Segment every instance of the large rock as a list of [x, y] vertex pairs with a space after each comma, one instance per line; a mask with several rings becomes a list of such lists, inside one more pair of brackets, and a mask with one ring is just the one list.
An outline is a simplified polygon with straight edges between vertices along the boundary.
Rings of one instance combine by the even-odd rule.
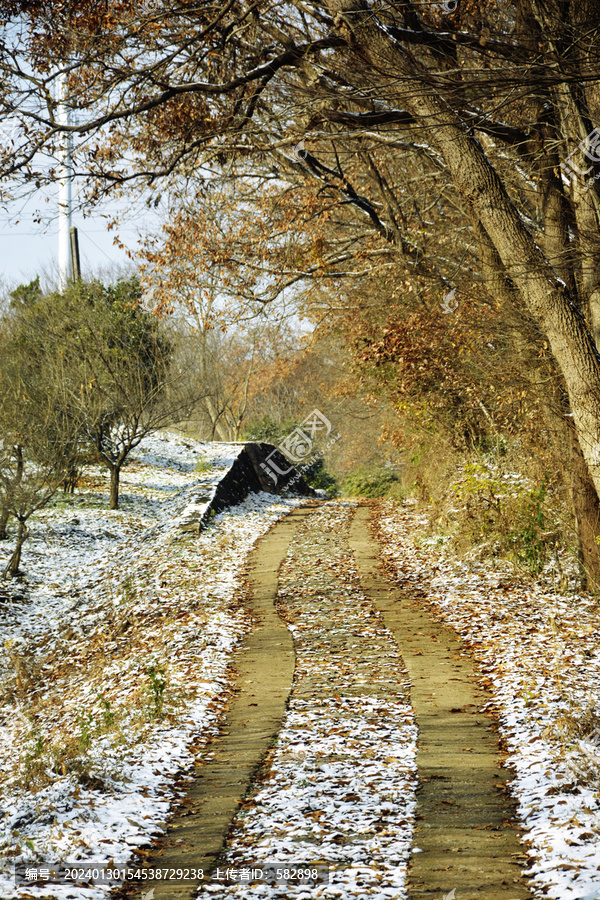
[[304, 480], [278, 449], [270, 443], [245, 443], [226, 474], [216, 484], [197, 497], [186, 509], [179, 523], [180, 531], [199, 531], [217, 513], [244, 500], [249, 494], [263, 491], [273, 494], [279, 494], [287, 490], [303, 496], [316, 497], [315, 491], [307, 485]]

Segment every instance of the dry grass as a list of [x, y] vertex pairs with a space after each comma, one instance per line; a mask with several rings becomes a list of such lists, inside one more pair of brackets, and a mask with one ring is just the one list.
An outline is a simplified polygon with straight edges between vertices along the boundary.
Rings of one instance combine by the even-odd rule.
[[197, 552], [198, 537], [185, 539], [153, 556], [153, 567], [143, 566], [112, 576], [96, 588], [99, 598], [84, 614], [64, 624], [59, 634], [26, 644], [8, 646], [8, 663], [0, 680], [4, 724], [11, 727], [13, 746], [23, 748], [6, 760], [5, 783], [13, 789], [26, 788], [38, 790], [62, 776], [73, 775], [84, 786], [102, 789], [107, 778], [117, 777], [118, 759], [124, 750], [144, 740], [153, 721], [177, 722], [203, 686], [190, 664], [190, 649], [198, 656], [207, 644], [203, 632], [212, 613], [227, 610], [211, 597], [212, 610], [207, 610], [207, 587], [235, 540], [228, 534], [216, 537], [211, 553], [201, 557]]

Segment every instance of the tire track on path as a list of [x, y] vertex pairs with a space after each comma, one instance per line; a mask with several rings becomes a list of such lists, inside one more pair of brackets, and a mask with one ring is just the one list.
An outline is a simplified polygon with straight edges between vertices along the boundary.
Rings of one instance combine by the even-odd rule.
[[[297, 528], [314, 508], [305, 507], [294, 510], [276, 525], [259, 541], [249, 557], [249, 579], [252, 590], [248, 606], [258, 623], [234, 655], [233, 665], [237, 675], [231, 699], [218, 736], [206, 747], [207, 753], [198, 761], [198, 771], [184, 801], [184, 809], [170, 819], [165, 837], [157, 843], [157, 852], [148, 854], [141, 869], [201, 869], [206, 873], [211, 870], [222, 847], [233, 819], [255, 774], [280, 728], [293, 678], [295, 659], [291, 634], [275, 609], [279, 568], [286, 555]], [[188, 900], [196, 896], [200, 881], [170, 879], [163, 882], [152, 879], [134, 887], [135, 895], [154, 889], [154, 900]], [[119, 896], [133, 896], [122, 890]]]
[[[334, 502], [296, 511], [273, 528], [252, 553], [253, 611], [260, 622], [235, 656], [237, 681], [221, 734], [210, 746], [186, 800], [191, 812], [173, 817], [159, 854], [147, 860], [146, 866], [212, 869], [218, 859], [221, 866], [312, 864], [319, 861], [332, 865], [332, 884], [283, 888], [285, 896], [405, 898], [406, 862], [413, 823], [414, 755], [412, 713], [407, 703], [407, 671], [420, 732], [417, 818], [408, 888], [410, 900], [456, 893], [456, 900], [523, 900], [531, 895], [520, 877], [521, 848], [511, 818], [514, 809], [495, 786], [507, 778], [500, 769], [497, 742], [479, 709], [488, 695], [477, 686], [472, 662], [459, 656], [462, 647], [454, 632], [437, 623], [422, 604], [393, 587], [379, 571], [378, 544], [368, 533], [369, 508]], [[282, 888], [213, 882], [204, 886], [213, 898], [282, 896]], [[170, 882], [144, 884], [144, 892], [154, 887], [154, 900], [186, 900], [195, 896], [199, 883]], [[257, 780], [257, 772], [276, 736], [278, 740]], [[287, 621], [295, 641], [273, 606], [278, 594], [278, 611]], [[243, 816], [235, 817], [243, 801]]]
[[409, 898], [440, 897], [456, 889], [456, 900], [521, 900], [533, 897], [520, 874], [521, 864], [525, 862], [514, 823], [514, 808], [500, 790], [509, 774], [499, 768], [498, 742], [480, 709], [489, 695], [477, 685], [474, 667], [469, 659], [459, 655], [463, 646], [453, 631], [437, 622], [424, 605], [393, 586], [385, 577], [380, 567], [378, 545], [369, 532], [370, 507], [361, 505], [357, 511], [349, 535], [364, 590], [384, 616], [384, 622], [396, 638], [411, 680], [411, 697], [419, 729], [419, 750], [417, 758], [419, 784], [412, 860], [409, 871]]
[[[416, 730], [408, 697], [407, 675], [395, 641], [368, 597], [363, 594], [347, 541], [355, 504], [334, 501], [322, 505], [298, 530], [280, 572], [278, 608], [293, 633], [296, 652], [294, 683], [283, 726], [268, 762], [232, 828], [219, 868], [225, 872], [237, 872], [238, 883], [223, 881], [207, 885], [201, 895], [215, 900], [290, 897], [388, 900], [405, 897], [404, 888], [413, 822], [415, 776]], [[329, 867], [331, 883], [289, 884], [242, 883], [241, 872], [256, 866], [268, 869]]]

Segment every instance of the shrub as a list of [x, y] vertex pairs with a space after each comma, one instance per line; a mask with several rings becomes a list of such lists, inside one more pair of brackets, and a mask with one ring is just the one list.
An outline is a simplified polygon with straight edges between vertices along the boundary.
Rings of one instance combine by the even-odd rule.
[[460, 540], [476, 545], [488, 542], [493, 544], [496, 552], [527, 568], [534, 574], [539, 574], [547, 560], [552, 542], [552, 535], [545, 532], [545, 525], [548, 519], [548, 501], [547, 476], [535, 487], [521, 479], [500, 472], [492, 466], [481, 462], [465, 465], [462, 477], [451, 488], [451, 492], [462, 504], [462, 508], [456, 509], [454, 518], [460, 529]]
[[314, 489], [318, 489], [325, 490], [330, 497], [338, 496], [340, 492], [340, 488], [334, 475], [327, 470], [321, 457], [319, 458], [302, 470], [302, 475], [307, 484]]
[[266, 442], [277, 445], [289, 434], [293, 431], [297, 424], [295, 420], [291, 418], [278, 422], [268, 416], [258, 419], [252, 419], [242, 430], [241, 440], [251, 441]]
[[146, 672], [149, 677], [149, 685], [143, 689], [150, 701], [149, 712], [151, 717], [160, 719], [163, 717], [164, 697], [167, 681], [164, 666], [156, 665], [147, 666]]
[[343, 491], [345, 495], [363, 496], [373, 498], [377, 498], [386, 496], [400, 499], [403, 495], [401, 487], [401, 479], [398, 473], [390, 468], [379, 466], [364, 466], [356, 469], [343, 479]]

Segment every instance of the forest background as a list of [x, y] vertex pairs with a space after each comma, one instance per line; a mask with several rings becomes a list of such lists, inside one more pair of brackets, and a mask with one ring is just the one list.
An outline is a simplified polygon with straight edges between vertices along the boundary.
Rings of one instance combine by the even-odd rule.
[[[33, 410], [64, 417], [44, 434], [86, 434], [92, 449], [115, 468], [126, 407], [143, 430], [174, 420], [207, 439], [281, 439], [315, 407], [342, 433], [325, 465], [350, 493], [414, 495], [427, 504], [435, 534], [458, 550], [504, 556], [536, 574], [562, 553], [576, 559], [583, 582], [594, 591], [600, 584], [600, 244], [598, 39], [600, 0], [461, 0], [449, 3], [342, 0], [132, 2], [121, 0], [2, 2], [0, 117], [7, 139], [0, 160], [3, 204], [8, 208], [57, 179], [57, 154], [72, 139], [74, 176], [85, 186], [83, 205], [91, 210], [109, 196], [121, 203], [167, 204], [163, 232], [147, 236], [136, 283], [123, 278], [116, 286], [74, 285], [60, 296], [30, 284], [6, 299], [3, 323], [4, 358], [2, 424], [5, 509], [20, 523], [14, 485], [23, 483], [23, 449], [28, 447], [34, 472], [55, 489], [73, 464], [63, 440], [41, 441]], [[111, 353], [130, 360], [128, 397], [106, 411], [98, 397], [111, 394], [108, 377], [93, 370], [104, 350], [88, 354], [84, 369], [52, 366], [31, 335], [58, 333], [69, 360], [72, 333], [103, 334]], [[55, 84], [67, 75], [70, 125], [60, 113]], [[80, 292], [103, 327], [77, 322]], [[56, 384], [52, 403], [40, 404], [40, 384]], [[16, 432], [15, 396], [29, 398]]]

